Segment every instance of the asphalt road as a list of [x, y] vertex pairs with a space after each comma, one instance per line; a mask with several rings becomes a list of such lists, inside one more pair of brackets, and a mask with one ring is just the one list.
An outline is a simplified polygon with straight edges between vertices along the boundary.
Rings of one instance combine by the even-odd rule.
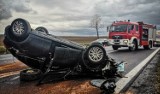
[[[64, 81], [48, 84], [43, 85], [38, 87], [34, 85], [37, 83], [35, 82], [20, 82], [19, 79], [19, 75], [14, 75], [9, 77], [3, 78], [0, 79], [0, 94], [26, 94], [30, 93], [39, 94], [58, 94], [56, 93], [63, 94], [77, 94], [78, 91], [78, 94], [99, 94], [100, 92], [101, 91], [97, 88], [90, 85], [89, 82], [90, 79], [83, 79], [85, 78], [74, 80]], [[124, 74], [128, 73], [131, 70], [143, 60], [153, 52], [156, 48], [152, 48], [151, 50], [145, 50], [142, 48], [139, 49], [139, 50], [131, 52], [126, 48], [121, 48], [117, 51], [113, 51], [111, 47], [106, 47], [106, 51], [108, 55], [116, 60], [117, 62], [124, 61], [126, 62], [125, 66], [125, 70]], [[7, 63], [3, 61], [12, 61], [13, 57], [9, 55], [2, 55], [4, 56], [0, 56], [0, 65], [5, 63], [6, 65]]]
[[106, 48], [106, 52], [107, 51], [109, 56], [116, 60], [117, 62], [124, 61], [125, 61], [126, 65], [125, 63], [125, 70], [124, 74], [128, 73], [130, 70], [131, 70], [143, 60], [158, 48], [155, 47], [149, 50], [144, 50], [143, 47], [142, 47], [135, 51], [130, 52], [132, 51], [130, 51], [126, 48], [120, 48], [119, 50], [115, 51], [113, 51], [111, 47], [107, 47], [109, 48]]
[[4, 55], [0, 55], [0, 65], [2, 65], [12, 63], [17, 61], [15, 57], [14, 57], [10, 54], [6, 54]]

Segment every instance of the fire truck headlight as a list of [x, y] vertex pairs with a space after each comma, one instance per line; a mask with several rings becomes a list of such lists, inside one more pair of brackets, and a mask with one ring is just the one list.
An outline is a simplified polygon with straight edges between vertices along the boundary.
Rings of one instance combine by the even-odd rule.
[[128, 40], [124, 40], [123, 43], [126, 44], [128, 43]]

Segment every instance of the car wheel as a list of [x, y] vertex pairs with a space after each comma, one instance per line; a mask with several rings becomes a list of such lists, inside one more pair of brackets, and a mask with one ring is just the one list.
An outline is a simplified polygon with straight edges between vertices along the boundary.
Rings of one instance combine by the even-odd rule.
[[42, 74], [41, 70], [37, 69], [27, 69], [20, 72], [20, 80], [23, 81], [31, 81], [36, 80], [40, 78]]
[[34, 30], [42, 32], [46, 34], [49, 34], [48, 30], [44, 27], [38, 27]]
[[92, 45], [87, 49], [86, 54], [87, 60], [84, 62], [86, 67], [91, 70], [94, 71], [98, 71], [102, 70], [102, 67], [103, 69], [106, 65], [105, 59], [107, 56], [106, 57], [106, 52], [104, 48], [100, 45]]
[[10, 30], [11, 25], [9, 25], [5, 27], [5, 31], [4, 35], [7, 36], [8, 36], [8, 33]]
[[118, 50], [118, 47], [116, 46], [112, 46], [113, 50]]
[[11, 39], [13, 39], [15, 41], [19, 42], [24, 40], [28, 37], [29, 33], [31, 30], [31, 28], [29, 22], [23, 19], [19, 18], [17, 19], [15, 19], [11, 24], [11, 31], [10, 29], [11, 34], [10, 32], [11, 36], [10, 34]]

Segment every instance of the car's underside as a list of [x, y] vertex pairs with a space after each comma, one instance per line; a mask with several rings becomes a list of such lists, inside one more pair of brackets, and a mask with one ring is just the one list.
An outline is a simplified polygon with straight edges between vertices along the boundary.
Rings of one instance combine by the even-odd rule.
[[28, 21], [24, 20], [25, 19], [18, 18], [11, 23], [11, 25], [8, 25], [5, 29], [4, 45], [11, 54], [19, 60], [24, 63], [30, 67], [34, 69], [39, 69], [43, 74], [43, 76], [40, 81], [40, 83], [49, 72], [56, 73], [60, 72], [65, 74], [61, 77], [64, 78], [69, 75], [77, 74], [86, 75], [93, 75], [107, 79], [112, 79], [118, 77], [117, 68], [119, 64], [114, 61], [114, 60], [107, 56], [105, 49], [100, 44], [96, 43], [92, 43], [88, 48], [84, 48], [84, 47], [76, 43], [48, 34], [48, 30], [43, 27], [39, 27], [34, 30], [35, 29], [32, 29]]

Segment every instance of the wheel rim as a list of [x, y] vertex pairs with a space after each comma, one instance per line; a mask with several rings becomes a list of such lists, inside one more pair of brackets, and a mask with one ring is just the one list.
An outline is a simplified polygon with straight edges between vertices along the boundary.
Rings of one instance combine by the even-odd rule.
[[34, 73], [34, 70], [27, 70], [26, 73]]
[[135, 50], [135, 43], [133, 46], [133, 50]]
[[24, 33], [25, 29], [23, 22], [19, 21], [17, 21], [13, 24], [13, 28], [12, 26], [13, 33], [15, 33], [17, 35], [22, 35]]
[[94, 62], [95, 62], [95, 63], [100, 61], [103, 57], [104, 53], [103, 55], [103, 50], [100, 48], [98, 47], [94, 47], [90, 49], [89, 52], [89, 59]]
[[133, 50], [135, 50], [135, 43], [133, 43], [132, 51]]

